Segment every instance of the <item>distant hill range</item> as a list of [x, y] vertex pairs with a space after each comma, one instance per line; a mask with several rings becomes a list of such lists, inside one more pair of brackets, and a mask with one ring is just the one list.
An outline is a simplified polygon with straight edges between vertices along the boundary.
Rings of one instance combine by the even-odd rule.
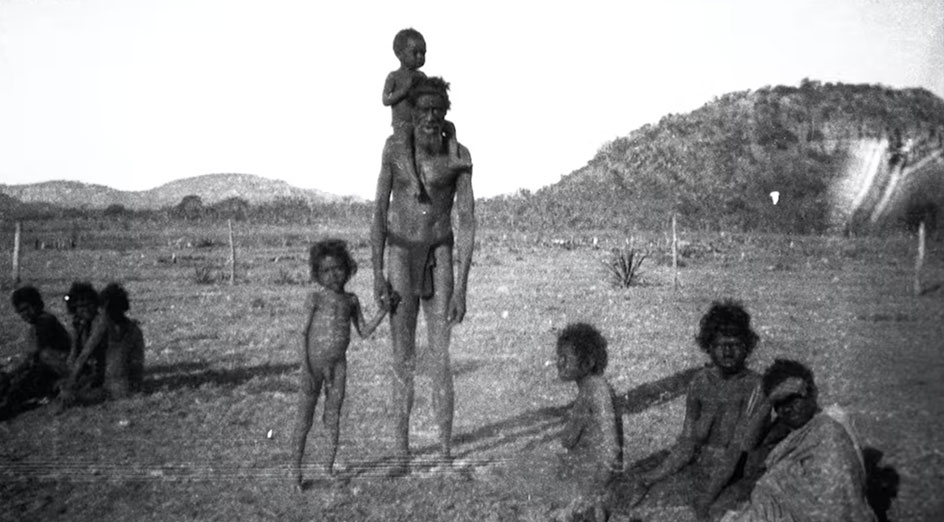
[[933, 226], [944, 214], [944, 100], [923, 89], [893, 89], [878, 85], [823, 84], [805, 78], [798, 87], [778, 86], [727, 94], [688, 114], [672, 114], [603, 145], [588, 164], [539, 191], [495, 198], [481, 205], [483, 216], [498, 223], [554, 229], [664, 229], [674, 212], [687, 228], [805, 233], [841, 229], [869, 229], [891, 223], [914, 225], [923, 219]]
[[198, 195], [204, 204], [209, 205], [231, 198], [241, 198], [251, 205], [270, 202], [282, 198], [299, 199], [311, 202], [341, 201], [343, 197], [312, 189], [303, 189], [292, 186], [285, 182], [247, 174], [209, 174], [173, 181], [149, 190], [139, 191], [122, 191], [105, 186], [72, 181], [54, 181], [17, 185], [0, 185], [0, 208], [16, 208], [17, 204], [45, 204], [69, 208], [104, 208], [117, 204], [129, 209], [155, 209], [175, 206], [187, 195]]
[[[805, 233], [832, 231], [856, 232], [903, 224], [913, 229], [919, 221], [944, 232], [944, 100], [921, 88], [894, 89], [879, 85], [824, 83], [804, 78], [798, 86], [777, 86], [726, 94], [687, 114], [670, 114], [603, 145], [587, 164], [543, 189], [480, 200], [476, 213], [484, 226], [552, 231], [603, 229], [664, 229], [673, 213], [687, 229]], [[23, 215], [23, 205], [99, 208], [117, 204], [130, 209], [161, 208], [179, 205], [185, 196], [196, 195], [208, 206], [235, 196], [252, 205], [288, 198], [316, 201], [349, 200], [318, 191], [298, 189], [282, 182], [245, 174], [213, 174], [172, 182], [148, 191], [126, 192], [96, 185], [62, 181], [0, 187], [0, 215]], [[290, 212], [312, 213], [308, 206], [282, 205]]]

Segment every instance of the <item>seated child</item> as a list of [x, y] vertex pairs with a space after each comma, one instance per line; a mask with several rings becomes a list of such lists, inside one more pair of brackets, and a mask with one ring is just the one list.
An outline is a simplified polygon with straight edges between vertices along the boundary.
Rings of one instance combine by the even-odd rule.
[[[325, 473], [330, 476], [334, 473], [333, 467], [338, 445], [340, 413], [345, 392], [346, 378], [346, 354], [350, 339], [350, 328], [352, 324], [361, 338], [367, 338], [377, 327], [388, 311], [381, 308], [370, 322], [365, 322], [362, 308], [356, 295], [345, 291], [345, 286], [358, 268], [344, 241], [334, 239], [317, 242], [311, 247], [309, 261], [311, 277], [317, 284], [316, 289], [309, 296], [305, 305], [306, 321], [302, 334], [301, 353], [301, 382], [296, 422], [293, 438], [293, 460], [294, 486], [299, 492], [302, 488], [301, 464], [307, 436], [310, 430], [317, 401], [323, 385], [325, 392], [323, 422], [329, 433], [330, 445], [327, 461], [324, 466]], [[395, 308], [399, 297], [392, 293], [390, 307]]]
[[600, 522], [608, 519], [608, 512], [614, 479], [622, 470], [622, 455], [623, 445], [622, 422], [614, 407], [614, 392], [603, 376], [607, 363], [606, 341], [596, 328], [586, 323], [569, 324], [559, 335], [557, 342], [557, 369], [560, 380], [575, 382], [578, 392], [561, 437], [562, 445], [567, 451], [561, 462], [561, 477], [575, 483], [579, 497], [570, 508], [587, 512], [570, 514], [569, 518], [576, 516]]
[[672, 478], [654, 489], [650, 497], [677, 497], [684, 503], [692, 504], [699, 518], [707, 518], [713, 504], [725, 488], [743, 478], [743, 458], [757, 447], [761, 435], [769, 424], [770, 408], [762, 392], [760, 375], [746, 367], [745, 362], [759, 340], [750, 323], [750, 316], [740, 303], [728, 300], [714, 303], [700, 321], [700, 330], [696, 338], [699, 347], [709, 355], [711, 362], [695, 375], [687, 392], [685, 417], [682, 432], [669, 454], [657, 468], [641, 475], [640, 481], [645, 488]]
[[[69, 291], [64, 297], [66, 304], [67, 311], [72, 317], [72, 346], [69, 353], [68, 362], [71, 371], [75, 366], [76, 359], [86, 345], [92, 333], [92, 326], [98, 316], [99, 308], [99, 294], [90, 283], [75, 281], [70, 287]], [[83, 384], [95, 387], [101, 387], [104, 383], [106, 339], [101, 338], [97, 346], [93, 348], [92, 354], [85, 362], [80, 374]]]
[[59, 381], [68, 375], [67, 359], [70, 348], [70, 337], [65, 328], [55, 316], [45, 311], [44, 302], [39, 291], [34, 286], [24, 286], [15, 290], [11, 296], [12, 305], [17, 313], [29, 326], [27, 338], [27, 352], [24, 359], [7, 373], [0, 371], [0, 418], [14, 414], [29, 400], [46, 398], [55, 395]]
[[[72, 365], [70, 376], [63, 387], [62, 402], [65, 407], [75, 400], [86, 403], [109, 398], [124, 398], [139, 390], [143, 381], [144, 355], [145, 344], [142, 332], [136, 322], [127, 317], [125, 313], [130, 307], [127, 292], [119, 283], [111, 283], [98, 295], [103, 313], [96, 313], [90, 327], [90, 331]], [[96, 349], [104, 349], [104, 368], [101, 386], [96, 386], [90, 381], [95, 379], [81, 379], [86, 362], [92, 356]]]

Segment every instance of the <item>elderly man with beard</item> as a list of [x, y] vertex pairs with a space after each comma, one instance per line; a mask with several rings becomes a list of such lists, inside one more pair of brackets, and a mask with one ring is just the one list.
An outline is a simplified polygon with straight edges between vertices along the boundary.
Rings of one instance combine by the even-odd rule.
[[[451, 328], [462, 321], [466, 312], [467, 281], [471, 264], [475, 233], [474, 200], [471, 179], [471, 161], [468, 150], [459, 144], [456, 155], [450, 154], [445, 130], [445, 116], [450, 107], [447, 83], [437, 76], [418, 80], [410, 90], [413, 143], [393, 136], [386, 142], [377, 188], [371, 237], [375, 300], [384, 307], [391, 296], [389, 288], [401, 296], [401, 301], [391, 312], [391, 330], [393, 349], [393, 404], [395, 419], [395, 459], [390, 475], [395, 476], [409, 473], [409, 421], [413, 402], [417, 320], [420, 306], [424, 313], [432, 362], [433, 404], [438, 425], [442, 464], [448, 466], [451, 459], [451, 440], [454, 406], [454, 393], [449, 354]], [[410, 175], [412, 163], [423, 190], [415, 191], [417, 180]], [[455, 274], [453, 251], [454, 245], [456, 252]], [[454, 210], [456, 230], [452, 226]]]

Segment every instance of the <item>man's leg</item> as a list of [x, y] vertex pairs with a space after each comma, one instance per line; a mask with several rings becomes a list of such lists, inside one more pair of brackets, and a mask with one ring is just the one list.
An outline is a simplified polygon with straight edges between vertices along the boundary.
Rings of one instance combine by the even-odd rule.
[[410, 258], [410, 251], [406, 248], [391, 245], [389, 249], [389, 279], [393, 290], [402, 297], [394, 313], [390, 314], [391, 333], [393, 348], [393, 405], [395, 420], [394, 436], [396, 461], [392, 474], [397, 475], [407, 473], [409, 463], [409, 423], [414, 397], [415, 347], [415, 335], [419, 301], [411, 279]]
[[438, 424], [442, 459], [447, 462], [451, 457], [451, 440], [454, 412], [454, 388], [452, 376], [449, 351], [451, 327], [447, 322], [446, 316], [453, 289], [452, 244], [437, 246], [435, 252], [436, 263], [433, 269], [433, 296], [423, 301], [424, 314], [427, 326], [430, 353], [433, 365], [432, 370], [433, 397], [432, 401]]

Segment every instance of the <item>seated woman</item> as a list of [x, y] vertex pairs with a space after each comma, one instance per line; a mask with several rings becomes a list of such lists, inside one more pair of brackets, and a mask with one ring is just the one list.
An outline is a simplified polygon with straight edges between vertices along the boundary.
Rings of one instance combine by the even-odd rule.
[[766, 469], [755, 485], [748, 504], [740, 510], [727, 513], [721, 522], [744, 522], [784, 520], [799, 522], [825, 522], [830, 521], [871, 522], [877, 520], [866, 498], [865, 471], [858, 442], [845, 414], [837, 405], [821, 412], [817, 400], [817, 392], [812, 373], [807, 367], [796, 361], [779, 359], [764, 373], [763, 386], [778, 418], [791, 431], [770, 453], [765, 462]]
[[[760, 339], [750, 326], [750, 316], [740, 303], [727, 300], [713, 303], [700, 322], [700, 330], [696, 338], [699, 347], [709, 355], [711, 362], [695, 375], [687, 392], [685, 417], [682, 432], [666, 459], [655, 469], [642, 474], [639, 479], [643, 487], [652, 489], [648, 498], [663, 503], [673, 501], [693, 505], [699, 518], [707, 518], [716, 501], [733, 502], [739, 497], [746, 498], [749, 488], [743, 486], [743, 464], [748, 453], [755, 450], [769, 423], [769, 405], [763, 398], [760, 375], [745, 366], [746, 360]], [[723, 489], [736, 484], [740, 486], [722, 496]]]

